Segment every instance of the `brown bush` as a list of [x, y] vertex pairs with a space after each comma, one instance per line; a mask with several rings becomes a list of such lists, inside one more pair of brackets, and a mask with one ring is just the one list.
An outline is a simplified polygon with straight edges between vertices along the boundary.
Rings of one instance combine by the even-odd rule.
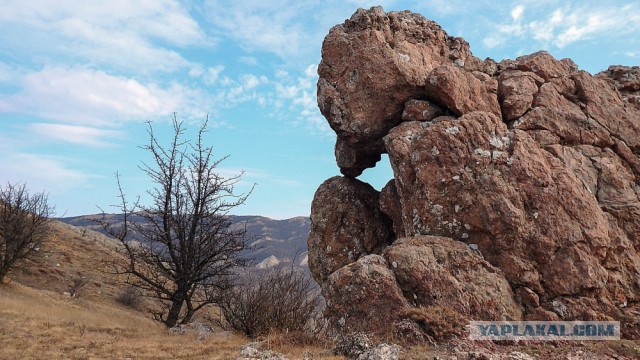
[[138, 289], [134, 287], [130, 286], [126, 288], [117, 296], [116, 301], [122, 305], [132, 308], [136, 308], [140, 305], [141, 301], [141, 295]]
[[448, 306], [433, 306], [429, 307], [424, 307], [412, 308], [405, 311], [406, 318], [417, 323], [424, 331], [436, 341], [448, 339], [454, 337], [459, 337], [463, 336], [466, 330], [465, 326], [468, 324], [468, 319], [463, 315]]
[[220, 300], [218, 304], [224, 316], [223, 320], [213, 320], [217, 325], [240, 332], [251, 338], [266, 335], [272, 332], [290, 332], [303, 331], [315, 318], [319, 301], [319, 297], [315, 284], [312, 279], [301, 271], [294, 268], [280, 268], [260, 271], [255, 271], [247, 275], [242, 283], [228, 291]]
[[10, 270], [16, 263], [33, 255], [39, 248], [50, 233], [50, 217], [55, 210], [48, 202], [47, 196], [44, 192], [31, 194], [24, 184], [20, 185], [10, 183], [0, 189], [0, 283]]

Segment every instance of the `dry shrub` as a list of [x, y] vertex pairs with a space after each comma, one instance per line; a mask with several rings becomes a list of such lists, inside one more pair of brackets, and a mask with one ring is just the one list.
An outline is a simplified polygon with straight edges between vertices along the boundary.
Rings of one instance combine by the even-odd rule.
[[311, 278], [300, 270], [290, 267], [255, 271], [247, 275], [242, 283], [228, 291], [220, 300], [218, 305], [224, 316], [224, 320], [214, 320], [218, 326], [231, 329], [242, 333], [248, 337], [253, 338], [266, 335], [272, 332], [282, 333], [304, 331], [314, 319], [317, 311], [319, 300], [315, 284]]
[[5, 186], [0, 188], [0, 283], [7, 274], [17, 263], [34, 255], [51, 232], [51, 222], [50, 217], [54, 212], [54, 207], [49, 204], [47, 195], [43, 192], [34, 194], [30, 193], [25, 184], [13, 184], [9, 183]]
[[448, 306], [432, 306], [430, 307], [425, 307], [411, 308], [405, 311], [405, 317], [412, 321], [416, 322], [430, 336], [436, 341], [445, 340], [454, 337], [460, 337], [464, 335], [466, 329], [465, 327], [468, 323], [468, 319], [463, 315]]
[[117, 296], [116, 301], [122, 305], [132, 308], [136, 308], [140, 305], [141, 301], [141, 295], [139, 291], [134, 287], [130, 286], [126, 288]]

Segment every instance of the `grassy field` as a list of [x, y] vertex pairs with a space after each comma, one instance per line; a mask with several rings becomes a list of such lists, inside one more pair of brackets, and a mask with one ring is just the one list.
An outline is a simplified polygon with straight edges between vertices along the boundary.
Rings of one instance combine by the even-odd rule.
[[[109, 261], [118, 255], [116, 242], [92, 231], [84, 232], [77, 228], [60, 223], [55, 223], [52, 237], [40, 250], [36, 259], [24, 262], [10, 274], [6, 284], [0, 285], [0, 359], [232, 359], [238, 357], [242, 346], [252, 340], [221, 330], [199, 336], [197, 332], [178, 334], [171, 333], [162, 325], [150, 319], [143, 309], [132, 309], [118, 303], [116, 299], [125, 288], [109, 270]], [[291, 359], [302, 359], [305, 353], [317, 359], [343, 359], [332, 355], [330, 350], [318, 345], [298, 346], [288, 344], [276, 335], [266, 343], [275, 351], [282, 352]], [[69, 295], [76, 279], [83, 279], [84, 285], [75, 297]]]
[[199, 359], [232, 359], [237, 356], [239, 347], [247, 340], [234, 336], [212, 336], [203, 340], [196, 340], [198, 334], [171, 335], [163, 327], [135, 311], [80, 299], [76, 300], [59, 294], [41, 290], [36, 290], [17, 284], [9, 284], [0, 291], [0, 312], [3, 324], [0, 328], [1, 358], [8, 359]]

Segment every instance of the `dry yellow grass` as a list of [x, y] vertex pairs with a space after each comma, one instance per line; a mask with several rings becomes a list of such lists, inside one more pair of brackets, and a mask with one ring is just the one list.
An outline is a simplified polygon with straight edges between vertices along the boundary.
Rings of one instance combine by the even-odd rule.
[[103, 304], [97, 304], [71, 298], [41, 290], [34, 290], [18, 284], [9, 284], [0, 291], [0, 316], [3, 321], [0, 331], [0, 358], [7, 359], [198, 359], [232, 359], [237, 356], [239, 347], [247, 340], [233, 336], [217, 337], [213, 335], [206, 339], [199, 341], [196, 334], [176, 335], [169, 334], [164, 328], [134, 311]]
[[[23, 263], [21, 267], [10, 273], [11, 282], [0, 286], [0, 359], [202, 359], [225, 360], [238, 358], [242, 346], [251, 340], [222, 331], [215, 332], [199, 339], [197, 333], [171, 334], [160, 324], [149, 319], [144, 312], [130, 309], [118, 304], [115, 299], [124, 288], [113, 275], [106, 271], [110, 259], [117, 255], [114, 242], [96, 233], [88, 232], [83, 234], [79, 229], [56, 222], [51, 240], [44, 245], [37, 259]], [[316, 359], [338, 360], [344, 358], [331, 355], [331, 351], [316, 345], [301, 346], [286, 344], [281, 341], [270, 341], [268, 347], [283, 353], [291, 359], [302, 359], [305, 353]], [[76, 299], [65, 294], [76, 277], [84, 277], [90, 280]]]

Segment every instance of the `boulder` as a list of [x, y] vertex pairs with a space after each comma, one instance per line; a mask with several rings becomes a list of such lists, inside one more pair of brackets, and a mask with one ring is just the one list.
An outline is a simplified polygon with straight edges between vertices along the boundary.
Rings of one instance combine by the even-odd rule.
[[345, 177], [334, 177], [324, 182], [317, 191], [312, 203], [311, 227], [308, 242], [308, 263], [312, 273], [319, 283], [323, 283], [330, 274], [344, 266], [354, 262], [362, 256], [374, 253], [380, 253], [393, 236], [392, 224], [385, 214], [381, 212], [379, 205], [379, 192], [369, 185], [359, 180]]
[[288, 360], [288, 358], [281, 354], [270, 350], [263, 350], [262, 348], [264, 344], [263, 342], [253, 342], [255, 343], [250, 343], [243, 346], [240, 352], [240, 356], [235, 359], [238, 360]]
[[408, 101], [404, 104], [404, 109], [402, 115], [402, 121], [430, 121], [444, 114], [441, 108], [433, 103], [429, 101], [423, 100], [417, 100], [413, 99]]
[[481, 254], [472, 250], [467, 244], [444, 237], [430, 236], [417, 236], [397, 240], [394, 244], [386, 248], [383, 255], [387, 260], [397, 279], [399, 286], [412, 304], [420, 307], [441, 306], [448, 306], [467, 316], [472, 316], [477, 320], [513, 320], [522, 318], [522, 312], [507, 281], [499, 270], [483, 259]]
[[[472, 55], [465, 40], [448, 36], [437, 24], [411, 12], [385, 12], [379, 7], [357, 11], [350, 20], [333, 28], [325, 40], [318, 89], [319, 107], [337, 134], [336, 159], [343, 174], [353, 178], [380, 160], [380, 154], [387, 153], [395, 177], [378, 193], [351, 179], [346, 193], [322, 184], [312, 206], [312, 217], [320, 225], [311, 231], [309, 244], [318, 265], [311, 268], [327, 301], [326, 316], [339, 326], [339, 319], [349, 319], [349, 324], [364, 324], [372, 312], [379, 312], [389, 325], [414, 321], [400, 314], [415, 309], [436, 309], [443, 305], [470, 319], [585, 320], [618, 319], [629, 336], [640, 336], [640, 131], [640, 68], [615, 66], [593, 77], [568, 59], [557, 60], [544, 51], [497, 63], [489, 58], [482, 62]], [[368, 241], [358, 234], [375, 234]], [[363, 197], [371, 200], [359, 205]]]
[[507, 70], [500, 73], [500, 76], [498, 77], [499, 87], [498, 93], [504, 119], [508, 121], [518, 119], [530, 109], [533, 103], [534, 96], [539, 90], [539, 86], [543, 84], [544, 80], [532, 72], [525, 72], [518, 70]]
[[381, 255], [365, 255], [357, 261], [341, 268], [330, 275], [322, 285], [322, 293], [326, 300], [325, 317], [328, 321], [331, 328], [343, 334], [358, 333], [376, 333], [381, 334], [392, 333], [394, 324], [402, 321], [404, 310], [410, 305], [400, 289], [393, 272], [387, 265], [387, 261]]
[[636, 109], [640, 109], [640, 66], [611, 66], [606, 70], [596, 75], [596, 77], [602, 78], [613, 83], [616, 89], [621, 93], [623, 100]]
[[360, 9], [345, 23], [333, 27], [325, 38], [322, 48], [322, 60], [318, 68], [320, 78], [318, 84], [318, 103], [321, 111], [338, 135], [338, 142], [346, 142], [340, 149], [350, 149], [351, 161], [338, 160], [342, 174], [354, 177], [359, 175], [365, 168], [374, 166], [380, 154], [384, 152], [381, 139], [393, 127], [401, 122], [405, 102], [412, 99], [424, 99], [426, 80], [431, 71], [441, 65], [464, 66], [465, 62], [475, 63], [480, 61], [471, 57], [468, 44], [462, 39], [448, 36], [435, 22], [426, 19], [421, 15], [408, 12], [386, 13], [380, 6], [367, 10]]
[[621, 93], [626, 94], [632, 93], [640, 91], [640, 66], [611, 66], [605, 71], [595, 76], [597, 77], [604, 76], [613, 80], [616, 87]]

